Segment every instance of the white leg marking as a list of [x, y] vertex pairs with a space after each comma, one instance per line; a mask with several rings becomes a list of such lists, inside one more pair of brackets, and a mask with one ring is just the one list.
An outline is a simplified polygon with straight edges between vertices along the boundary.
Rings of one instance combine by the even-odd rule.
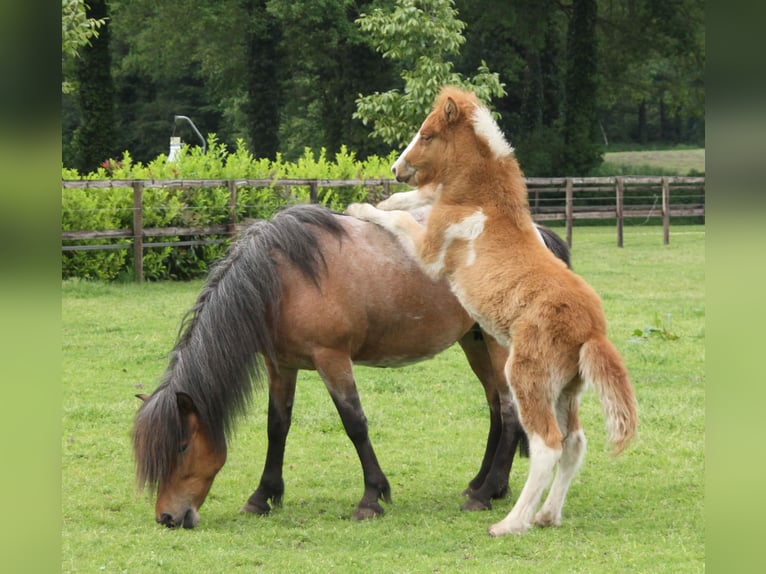
[[548, 496], [540, 511], [536, 515], [534, 521], [538, 526], [560, 526], [563, 507], [568, 490], [574, 477], [581, 467], [585, 454], [587, 442], [583, 430], [580, 429], [569, 434], [564, 440], [562, 454], [558, 464], [557, 472]]
[[528, 478], [516, 503], [507, 516], [502, 520], [489, 528], [489, 535], [498, 536], [510, 534], [522, 534], [530, 528], [533, 516], [541, 498], [544, 490], [550, 483], [555, 466], [562, 454], [561, 449], [552, 449], [546, 446], [541, 436], [533, 433], [529, 437], [530, 459], [530, 468]]

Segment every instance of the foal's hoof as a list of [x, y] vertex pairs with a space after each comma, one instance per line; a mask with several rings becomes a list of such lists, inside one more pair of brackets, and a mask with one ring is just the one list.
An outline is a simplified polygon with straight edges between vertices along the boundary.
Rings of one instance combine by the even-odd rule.
[[482, 501], [474, 498], [470, 498], [462, 505], [461, 510], [464, 511], [478, 511], [491, 510], [492, 508], [491, 502], [487, 501]]
[[384, 514], [384, 510], [378, 503], [373, 503], [371, 504], [357, 507], [351, 517], [352, 520], [359, 521], [375, 518]]

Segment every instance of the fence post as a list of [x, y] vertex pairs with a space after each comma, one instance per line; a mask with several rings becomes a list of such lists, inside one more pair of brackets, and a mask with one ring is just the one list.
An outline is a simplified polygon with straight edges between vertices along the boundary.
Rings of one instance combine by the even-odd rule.
[[669, 179], [666, 177], [662, 177], [662, 208], [663, 230], [663, 244], [668, 246], [669, 242], [670, 207], [669, 202]]
[[573, 182], [571, 176], [565, 179], [565, 207], [566, 229], [566, 238], [567, 244], [571, 249], [572, 245], [573, 210]]
[[315, 178], [314, 180], [310, 181], [310, 200], [312, 204], [318, 203], [318, 182]]
[[617, 246], [621, 248], [623, 245], [623, 211], [624, 185], [623, 178], [618, 176], [616, 178], [616, 207], [617, 229]]
[[236, 228], [238, 220], [237, 207], [237, 187], [234, 179], [227, 180], [227, 186], [229, 191], [228, 204], [229, 217], [228, 232], [233, 239], [236, 235]]
[[143, 182], [138, 180], [133, 182], [133, 226], [132, 230], [133, 236], [134, 264], [134, 278], [136, 282], [143, 282], [143, 221], [142, 198]]

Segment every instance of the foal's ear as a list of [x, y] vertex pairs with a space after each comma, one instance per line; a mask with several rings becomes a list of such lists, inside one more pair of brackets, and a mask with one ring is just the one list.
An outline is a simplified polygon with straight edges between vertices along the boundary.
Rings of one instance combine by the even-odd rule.
[[184, 415], [197, 412], [196, 408], [192, 399], [189, 395], [183, 392], [176, 392], [176, 396], [178, 405], [180, 412]]
[[448, 123], [453, 123], [459, 118], [460, 114], [460, 109], [457, 105], [453, 98], [448, 97], [444, 107], [444, 111], [445, 117]]

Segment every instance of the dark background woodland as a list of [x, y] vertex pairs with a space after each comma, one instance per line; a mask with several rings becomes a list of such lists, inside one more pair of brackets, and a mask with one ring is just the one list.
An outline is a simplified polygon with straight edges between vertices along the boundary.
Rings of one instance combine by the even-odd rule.
[[[191, 144], [198, 140], [189, 127], [173, 121], [175, 113], [190, 116], [203, 134], [216, 133], [219, 141], [231, 146], [241, 137], [256, 157], [297, 159], [307, 147], [334, 153], [344, 144], [361, 158], [390, 153], [390, 146], [369, 137], [370, 129], [352, 117], [358, 96], [403, 87], [400, 68], [371, 47], [354, 21], [374, 7], [391, 8], [395, 0], [358, 1], [340, 0], [166, 0], [89, 0], [88, 17], [109, 18], [92, 45], [82, 50], [79, 58], [64, 58], [63, 74], [76, 88], [62, 97], [63, 165], [87, 172], [128, 149], [136, 160], [146, 162], [168, 151], [169, 136], [178, 135]], [[521, 0], [510, 2], [486, 0], [456, 0], [453, 4], [465, 26], [466, 41], [454, 63], [456, 72], [472, 73], [484, 60], [491, 71], [498, 73], [508, 95], [492, 102], [502, 128], [512, 142], [528, 176], [587, 175], [605, 149], [674, 145], [704, 146], [704, 79], [705, 57], [704, 0]], [[580, 106], [595, 110], [595, 119], [582, 129], [587, 144], [570, 141]], [[584, 156], [573, 159], [572, 147]]]

